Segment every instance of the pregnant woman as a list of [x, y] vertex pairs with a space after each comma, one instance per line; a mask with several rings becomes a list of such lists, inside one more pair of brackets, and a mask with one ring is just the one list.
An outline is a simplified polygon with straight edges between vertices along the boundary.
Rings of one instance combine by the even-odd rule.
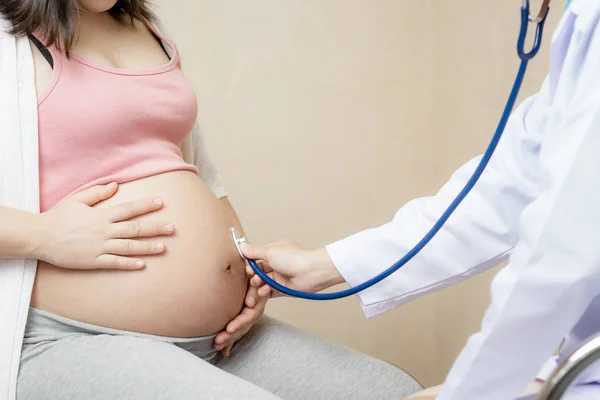
[[152, 23], [155, 19], [144, 0], [3, 0], [0, 9], [0, 301], [0, 399], [21, 399], [342, 399], [400, 398], [417, 390], [419, 385], [398, 369], [358, 353], [316, 340], [290, 327], [262, 317], [267, 296], [259, 298], [255, 287], [249, 287], [245, 267], [228, 234], [232, 226], [242, 229], [208, 157], [196, 123], [198, 101], [184, 77], [177, 47]]

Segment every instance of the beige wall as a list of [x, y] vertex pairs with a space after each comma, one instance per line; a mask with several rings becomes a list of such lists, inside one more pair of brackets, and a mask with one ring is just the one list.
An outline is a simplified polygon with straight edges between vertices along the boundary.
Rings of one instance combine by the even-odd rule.
[[[288, 237], [309, 247], [320, 246], [354, 232], [389, 221], [398, 207], [414, 197], [433, 194], [455, 168], [483, 150], [493, 131], [518, 66], [515, 50], [520, 1], [438, 0], [160, 0], [159, 9], [182, 52], [184, 69], [197, 91], [203, 125], [211, 155], [220, 168], [225, 184], [253, 243]], [[268, 313], [312, 332], [360, 349], [404, 368], [426, 386], [441, 382], [469, 334], [476, 331], [488, 301], [489, 273], [464, 284], [428, 296], [378, 318], [366, 321], [354, 298], [325, 304], [283, 299], [271, 302]], [[550, 33], [558, 20], [563, 2], [558, 2], [548, 25], [544, 51], [533, 64], [524, 86], [524, 94], [534, 93], [542, 81], [547, 64]]]

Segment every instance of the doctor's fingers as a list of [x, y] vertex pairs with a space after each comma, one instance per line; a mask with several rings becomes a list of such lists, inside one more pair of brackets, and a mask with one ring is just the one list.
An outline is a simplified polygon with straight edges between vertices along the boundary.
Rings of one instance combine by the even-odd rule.
[[244, 243], [239, 247], [246, 258], [254, 260], [260, 260], [269, 261], [272, 256], [272, 250], [274, 247], [278, 247], [290, 244], [292, 244], [292, 242], [288, 240], [280, 240], [264, 246], [252, 245]]
[[[272, 271], [272, 270], [268, 263], [262, 260], [255, 260], [256, 264], [258, 265], [261, 270], [267, 273]], [[246, 273], [249, 279], [256, 275], [255, 271], [253, 270], [249, 263], [246, 263]]]
[[251, 245], [244, 243], [240, 245], [240, 249], [246, 258], [254, 260], [263, 260], [267, 259], [267, 246], [259, 246]]

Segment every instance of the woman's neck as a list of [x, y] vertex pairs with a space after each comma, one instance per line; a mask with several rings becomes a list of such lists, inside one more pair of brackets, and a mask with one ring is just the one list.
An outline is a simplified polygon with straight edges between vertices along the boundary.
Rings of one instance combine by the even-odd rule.
[[112, 29], [118, 22], [107, 12], [89, 12], [84, 10], [80, 10], [79, 17], [79, 23], [78, 30], [83, 31], [90, 29], [96, 30], [99, 29]]
[[106, 36], [119, 31], [123, 29], [123, 24], [117, 20], [107, 12], [88, 12], [84, 10], [80, 10], [79, 21], [76, 32], [77, 41], [77, 45], [82, 45], [91, 42], [101, 34], [100, 36]]

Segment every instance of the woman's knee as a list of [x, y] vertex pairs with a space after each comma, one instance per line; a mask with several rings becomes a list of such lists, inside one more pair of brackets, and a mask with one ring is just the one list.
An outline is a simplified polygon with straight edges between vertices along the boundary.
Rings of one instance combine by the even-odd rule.
[[[284, 398], [297, 398], [298, 392], [316, 399], [326, 398], [331, 399], [354, 397], [358, 399], [395, 398], [401, 398], [422, 389], [417, 382], [402, 370], [390, 364], [342, 345], [324, 340], [269, 317], [265, 317], [234, 349], [230, 358], [218, 360], [217, 365], [260, 386], [268, 388]], [[283, 393], [279, 385], [291, 374], [297, 384], [290, 384]], [[300, 390], [304, 387], [314, 389], [315, 393], [305, 393]], [[374, 387], [371, 382], [380, 382]]]

